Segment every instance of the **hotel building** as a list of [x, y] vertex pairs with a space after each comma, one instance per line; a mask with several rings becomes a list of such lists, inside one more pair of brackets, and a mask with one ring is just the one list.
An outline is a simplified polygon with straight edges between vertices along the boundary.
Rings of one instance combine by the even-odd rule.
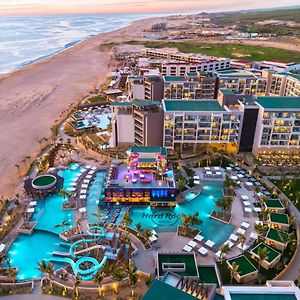
[[205, 72], [200, 72], [196, 73], [188, 73], [184, 76], [163, 76], [164, 84], [164, 99], [213, 99], [215, 92], [215, 79], [210, 76]]
[[[114, 147], [130, 145], [143, 146], [161, 146], [163, 137], [162, 133], [163, 119], [163, 114], [162, 107], [160, 102], [144, 101], [136, 101], [132, 102], [117, 102], [111, 103], [112, 119], [111, 121], [112, 125], [111, 145]], [[153, 134], [154, 131], [157, 134]]]
[[278, 96], [276, 97], [257, 97], [256, 104], [258, 105], [259, 109], [258, 117], [256, 126], [253, 150], [253, 153], [257, 156], [266, 161], [276, 159], [288, 164], [292, 160], [300, 162], [300, 97], [282, 97]]
[[113, 162], [110, 168], [109, 173], [104, 192], [106, 202], [131, 203], [148, 203], [154, 206], [172, 206], [175, 204], [176, 192], [176, 186], [172, 167], [167, 159], [167, 152], [165, 148], [161, 147], [132, 147], [130, 150], [127, 163]]
[[187, 63], [197, 65], [197, 71], [203, 71], [210, 72], [229, 69], [230, 67], [230, 59], [226, 58], [219, 58], [203, 55], [191, 53], [182, 53], [177, 51], [177, 49], [153, 49], [147, 48], [142, 51], [141, 55], [145, 57], [153, 58], [158, 59], [173, 60]]
[[270, 96], [283, 96], [300, 97], [300, 75], [286, 72], [278, 73], [270, 72], [266, 72], [266, 76], [268, 77], [268, 83], [266, 93]]
[[238, 151], [239, 138], [241, 129], [242, 112], [239, 109], [232, 111], [226, 106], [222, 107], [217, 100], [195, 100], [191, 101], [181, 100], [164, 100], [163, 103], [164, 116], [163, 135], [163, 144], [166, 149], [172, 150], [177, 146], [179, 146], [182, 152], [183, 147], [193, 146], [194, 150], [196, 150], [197, 145], [216, 146], [216, 147], [220, 146], [225, 147], [229, 152]]
[[265, 95], [267, 86], [267, 78], [261, 76], [249, 71], [241, 70], [229, 70], [227, 71], [220, 71], [216, 73], [217, 81], [217, 87], [220, 89], [229, 89], [242, 94], [247, 95], [261, 95], [259, 96]]

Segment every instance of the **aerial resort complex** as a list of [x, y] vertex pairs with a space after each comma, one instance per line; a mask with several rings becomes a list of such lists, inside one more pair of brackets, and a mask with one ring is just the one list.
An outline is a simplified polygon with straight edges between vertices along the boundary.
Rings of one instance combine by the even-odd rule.
[[[159, 46], [147, 40], [100, 45], [111, 49], [110, 71], [105, 80], [58, 117], [52, 127], [52, 136], [39, 140], [39, 151], [15, 165], [14, 174], [20, 181], [13, 198], [1, 198], [0, 253], [1, 260], [0, 279], [0, 296], [10, 296], [15, 299], [51, 299], [52, 296], [79, 299], [207, 300], [300, 300], [300, 70], [299, 57], [293, 62], [257, 59], [241, 59], [200, 54], [209, 47], [192, 46], [190, 51], [179, 41], [177, 49], [164, 45], [166, 39], [161, 38]], [[143, 31], [143, 37], [157, 36], [172, 25], [158, 22]], [[198, 22], [201, 15], [195, 15], [189, 22]], [[29, 294], [30, 298], [18, 298], [20, 294]]]

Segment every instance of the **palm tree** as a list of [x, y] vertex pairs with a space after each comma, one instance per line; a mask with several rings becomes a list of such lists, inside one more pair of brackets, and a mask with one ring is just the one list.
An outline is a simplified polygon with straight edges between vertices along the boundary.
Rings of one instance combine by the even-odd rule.
[[261, 234], [265, 231], [265, 227], [263, 225], [259, 224], [255, 224], [254, 226], [255, 230], [259, 233], [257, 234]]
[[242, 248], [244, 244], [246, 240], [246, 239], [245, 235], [240, 234], [242, 235], [239, 236], [239, 243], [240, 241]]
[[297, 242], [296, 235], [295, 237], [295, 232], [281, 234], [283, 233], [279, 232], [279, 235], [281, 239], [285, 245], [285, 247], [283, 247], [282, 251], [282, 255], [283, 255], [285, 248], [289, 243], [292, 243]]
[[269, 213], [267, 209], [262, 209], [261, 214], [262, 217], [265, 222], [267, 218], [269, 214]]
[[185, 187], [186, 183], [186, 179], [182, 177], [178, 179], [178, 187], [180, 192], [182, 192], [182, 191]]
[[[110, 269], [111, 278], [116, 281], [118, 282], [122, 280], [124, 278], [124, 274], [122, 270], [120, 269], [118, 265], [114, 264], [116, 265], [112, 265]], [[118, 283], [116, 286], [116, 293], [118, 293]]]
[[232, 283], [233, 279], [238, 273], [239, 265], [235, 262], [233, 262], [232, 266], [231, 264], [230, 273], [230, 286]]
[[225, 218], [226, 214], [226, 213], [228, 210], [231, 204], [231, 200], [229, 198], [223, 199], [218, 198], [218, 199], [214, 201], [216, 206], [221, 209], [223, 218]]
[[98, 205], [97, 212], [98, 213], [93, 213], [92, 215], [98, 219], [98, 223], [100, 226], [101, 220], [101, 216], [102, 216], [100, 207]]
[[190, 215], [186, 215], [182, 213], [180, 215], [182, 223], [182, 225], [184, 229], [184, 235], [188, 234], [187, 233], [187, 229], [191, 222], [191, 217]]
[[70, 196], [70, 193], [65, 190], [66, 189], [62, 189], [59, 191], [59, 195], [63, 197], [65, 200], [65, 198]]
[[267, 259], [268, 259], [268, 251], [266, 247], [262, 248], [259, 248], [258, 251], [257, 256], [258, 254], [259, 263], [259, 267], [258, 271], [260, 271], [262, 262]]
[[143, 233], [143, 234], [147, 240], [153, 235], [152, 232], [153, 231], [149, 229], [145, 229]]
[[134, 296], [134, 287], [138, 279], [137, 272], [137, 267], [133, 264], [135, 263], [130, 263], [125, 266], [125, 269], [128, 275], [129, 281], [129, 285], [131, 288], [131, 296]]
[[122, 225], [125, 227], [128, 225], [132, 224], [132, 219], [130, 218], [130, 214], [129, 212], [125, 212], [123, 216]]
[[140, 232], [142, 228], [142, 227], [141, 223], [136, 223], [135, 226], [137, 231]]
[[[61, 280], [65, 283], [68, 281], [68, 274], [62, 273], [63, 274], [59, 274], [61, 275], [59, 276]], [[65, 296], [67, 292], [67, 289], [64, 283], [63, 286], [63, 296]]]
[[42, 261], [38, 263], [38, 267], [37, 269], [42, 273], [43, 273], [46, 278], [49, 282], [50, 284], [51, 290], [53, 289], [53, 285], [52, 282], [51, 277], [54, 272], [54, 269], [52, 263], [46, 263], [45, 260], [42, 260]]
[[[148, 287], [150, 286], [154, 279], [155, 278], [154, 275], [151, 274], [145, 278], [145, 282]], [[299, 276], [300, 278], [300, 275]]]
[[221, 263], [223, 263], [223, 258], [227, 252], [228, 253], [230, 250], [230, 248], [228, 244], [223, 244], [223, 245], [220, 249], [221, 254], [220, 252]]
[[100, 297], [102, 296], [102, 282], [104, 278], [105, 274], [104, 272], [100, 270], [100, 271], [97, 272], [93, 279], [94, 283], [97, 284], [98, 288], [98, 292]]
[[65, 231], [65, 227], [72, 225], [67, 221], [65, 220], [61, 222], [61, 223], [54, 226], [55, 229], [60, 228], [62, 229], [62, 233], [63, 232]]
[[75, 298], [76, 300], [79, 296], [79, 291], [78, 287], [81, 281], [79, 277], [77, 276], [79, 275], [77, 275], [74, 280], [73, 284], [73, 288], [75, 292]]
[[190, 216], [190, 224], [193, 228], [194, 226], [195, 225], [200, 225], [204, 222], [197, 216], [199, 216], [199, 212], [195, 212], [194, 214]]

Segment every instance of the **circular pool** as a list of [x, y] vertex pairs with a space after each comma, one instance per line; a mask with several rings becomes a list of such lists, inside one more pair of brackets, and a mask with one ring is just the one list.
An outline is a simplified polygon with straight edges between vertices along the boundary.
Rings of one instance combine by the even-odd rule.
[[57, 181], [57, 179], [54, 175], [48, 174], [44, 174], [46, 175], [42, 175], [35, 177], [32, 181], [32, 187], [36, 189], [43, 190], [45, 190], [51, 188], [56, 185]]

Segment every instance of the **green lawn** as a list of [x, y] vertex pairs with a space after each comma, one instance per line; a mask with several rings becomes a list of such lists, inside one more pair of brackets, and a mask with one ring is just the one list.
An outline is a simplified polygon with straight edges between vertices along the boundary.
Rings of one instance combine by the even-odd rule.
[[291, 180], [287, 179], [275, 180], [269, 180], [274, 184], [291, 200], [300, 211], [300, 178], [298, 179]]
[[207, 55], [219, 57], [238, 58], [235, 54], [236, 53], [245, 55], [245, 57], [239, 59], [244, 59], [253, 61], [270, 60], [283, 60], [296, 62], [300, 62], [300, 52], [268, 47], [253, 46], [240, 44], [218, 44], [195, 42], [190, 41], [188, 42], [175, 42], [153, 41], [149, 42], [139, 41], [131, 41], [130, 44], [142, 44], [150, 48], [176, 47], [180, 51], [186, 53], [199, 53]]
[[100, 96], [95, 96], [87, 99], [87, 102], [92, 103], [105, 102], [107, 101], [107, 97], [105, 96], [104, 96], [98, 95]]

